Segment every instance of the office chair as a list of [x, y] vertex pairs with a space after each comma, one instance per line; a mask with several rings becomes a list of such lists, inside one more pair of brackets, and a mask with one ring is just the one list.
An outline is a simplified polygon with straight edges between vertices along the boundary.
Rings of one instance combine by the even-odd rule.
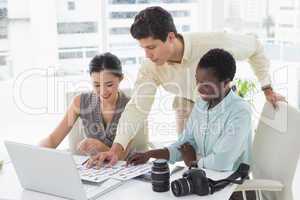
[[245, 200], [245, 191], [256, 191], [257, 199], [274, 200], [294, 200], [292, 186], [299, 157], [300, 149], [300, 112], [286, 103], [280, 101], [278, 110], [275, 110], [270, 103], [266, 103], [263, 109], [254, 139], [252, 151], [253, 160], [252, 167], [253, 179], [245, 181], [245, 183], [237, 187], [236, 191], [242, 191]]

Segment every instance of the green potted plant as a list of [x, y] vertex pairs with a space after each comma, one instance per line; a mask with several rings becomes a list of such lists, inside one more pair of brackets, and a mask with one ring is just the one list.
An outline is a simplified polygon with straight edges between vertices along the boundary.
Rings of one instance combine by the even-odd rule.
[[244, 98], [251, 103], [253, 102], [253, 98], [254, 94], [258, 92], [256, 81], [248, 79], [235, 79], [235, 85], [234, 87], [237, 93], [240, 97]]

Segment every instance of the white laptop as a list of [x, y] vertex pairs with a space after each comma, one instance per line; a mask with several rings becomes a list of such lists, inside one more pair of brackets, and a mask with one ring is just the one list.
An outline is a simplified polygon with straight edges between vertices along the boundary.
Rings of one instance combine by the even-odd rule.
[[107, 180], [97, 184], [82, 184], [79, 173], [71, 153], [63, 151], [18, 143], [14, 142], [6, 141], [4, 142], [22, 187], [26, 189], [77, 200], [92, 200], [114, 189], [123, 183], [123, 181], [115, 179], [107, 179]]

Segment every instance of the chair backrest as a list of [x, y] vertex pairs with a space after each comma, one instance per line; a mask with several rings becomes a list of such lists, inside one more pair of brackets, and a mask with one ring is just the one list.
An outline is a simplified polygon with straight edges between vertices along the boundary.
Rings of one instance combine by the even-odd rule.
[[263, 109], [257, 129], [253, 145], [253, 162], [252, 169], [254, 178], [270, 179], [279, 181], [284, 184], [284, 190], [281, 192], [263, 192], [264, 199], [281, 200], [294, 200], [293, 195], [292, 186], [299, 157], [300, 149], [300, 112], [286, 103], [280, 101], [279, 105], [279, 109], [275, 110], [270, 103], [266, 103]]
[[[76, 122], [71, 130], [68, 135], [69, 149], [72, 153], [76, 154], [80, 154], [77, 150], [77, 146], [79, 142], [85, 138], [84, 129], [81, 119], [79, 118]], [[131, 151], [144, 151], [148, 149], [149, 144], [148, 127], [147, 123], [145, 123], [144, 126], [139, 131], [136, 135], [131, 145]], [[80, 94], [81, 92], [76, 91], [78, 92], [67, 92], [66, 95], [66, 102], [69, 106], [75, 96]], [[128, 89], [122, 89], [122, 93], [123, 91], [127, 96], [131, 96], [132, 92], [132, 90]]]
[[[72, 153], [76, 154], [80, 154], [79, 153], [77, 150], [77, 144], [85, 138], [82, 121], [79, 119], [78, 119], [72, 128], [68, 135], [69, 149]], [[68, 107], [71, 103], [74, 97], [80, 94], [82, 92], [67, 92], [66, 95], [66, 107]]]

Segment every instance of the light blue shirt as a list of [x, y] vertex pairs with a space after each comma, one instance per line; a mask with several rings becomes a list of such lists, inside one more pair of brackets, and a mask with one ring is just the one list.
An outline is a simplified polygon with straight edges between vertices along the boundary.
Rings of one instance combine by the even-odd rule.
[[187, 142], [191, 144], [200, 158], [198, 161], [198, 167], [221, 171], [232, 171], [237, 169], [240, 163], [250, 163], [250, 153], [252, 140], [251, 137], [252, 130], [251, 117], [251, 109], [249, 103], [244, 100], [232, 91], [231, 90], [222, 101], [214, 107], [208, 110], [208, 103], [199, 98], [197, 100], [185, 128], [178, 141], [168, 147], [170, 156], [169, 161], [172, 163], [182, 160], [181, 154], [178, 148], [183, 144]]

